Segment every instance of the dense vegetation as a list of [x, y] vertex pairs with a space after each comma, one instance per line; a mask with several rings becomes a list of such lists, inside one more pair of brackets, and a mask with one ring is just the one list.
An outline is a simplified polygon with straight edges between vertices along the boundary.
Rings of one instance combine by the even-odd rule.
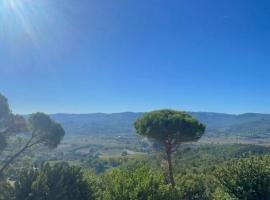
[[167, 167], [160, 162], [160, 158], [154, 155], [147, 157], [134, 159], [129, 156], [116, 167], [105, 170], [101, 173], [97, 174], [92, 168], [81, 164], [77, 165], [59, 162], [47, 163], [41, 163], [40, 166], [28, 167], [17, 169], [13, 179], [1, 185], [2, 199], [28, 199], [92, 199], [142, 200], [155, 199], [207, 199], [269, 199], [270, 189], [270, 158], [267, 154], [270, 152], [270, 148], [250, 145], [203, 145], [203, 146], [185, 149], [179, 158], [175, 159], [176, 188], [173, 190], [169, 182], [167, 174], [162, 169]]

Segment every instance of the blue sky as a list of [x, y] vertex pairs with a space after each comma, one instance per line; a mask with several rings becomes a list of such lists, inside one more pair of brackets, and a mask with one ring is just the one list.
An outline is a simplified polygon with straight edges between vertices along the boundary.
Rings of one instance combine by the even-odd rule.
[[11, 5], [3, 0], [0, 7], [0, 91], [8, 97], [13, 111], [17, 113], [29, 113], [39, 111], [50, 113], [62, 112], [75, 113], [102, 112], [143, 111], [166, 108], [194, 111], [207, 111], [233, 113], [258, 112], [270, 113], [270, 67], [270, 2], [266, 0], [257, 1], [251, 0], [172, 0], [168, 1], [162, 0], [46, 0], [11, 0]]

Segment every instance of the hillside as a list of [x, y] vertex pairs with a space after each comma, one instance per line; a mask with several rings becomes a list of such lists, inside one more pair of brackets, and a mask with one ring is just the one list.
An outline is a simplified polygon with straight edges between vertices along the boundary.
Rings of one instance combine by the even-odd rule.
[[104, 134], [108, 135], [123, 134], [133, 134], [133, 123], [138, 117], [142, 115], [142, 113], [124, 112], [125, 113], [120, 113], [106, 114], [102, 113], [84, 114], [55, 114], [50, 116], [63, 125], [66, 130], [68, 134], [84, 134], [82, 135], [97, 134], [101, 135]]
[[[51, 117], [62, 124], [66, 130], [68, 134], [75, 134], [92, 135], [96, 134], [101, 135], [109, 135], [130, 134], [134, 133], [133, 125], [135, 120], [144, 113], [122, 112], [124, 113], [119, 113], [107, 114], [103, 113], [83, 114], [55, 114], [51, 115]], [[236, 135], [247, 136], [262, 137], [266, 134], [270, 133], [270, 114], [247, 113], [247, 114], [236, 115], [220, 113], [196, 112], [189, 113], [207, 125], [207, 135], [226, 135], [231, 134]]]

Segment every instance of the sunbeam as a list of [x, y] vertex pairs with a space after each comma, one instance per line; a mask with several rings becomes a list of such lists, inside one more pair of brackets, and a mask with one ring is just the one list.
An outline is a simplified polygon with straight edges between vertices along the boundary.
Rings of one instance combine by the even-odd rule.
[[6, 40], [12, 43], [18, 39], [16, 38], [27, 38], [33, 45], [38, 46], [43, 42], [47, 42], [48, 39], [53, 39], [58, 32], [62, 32], [62, 28], [64, 23], [60, 20], [59, 14], [56, 10], [57, 4], [48, 1], [38, 0], [2, 0], [0, 3], [0, 36]]
[[34, 28], [35, 30], [35, 25], [33, 22], [33, 17], [35, 17], [35, 12], [34, 14], [35, 9], [32, 7], [36, 5], [33, 1], [9, 0], [5, 0], [2, 2], [1, 9], [1, 32], [5, 34], [4, 36], [6, 37], [10, 37], [16, 35], [25, 34], [30, 38], [33, 43], [37, 43], [35, 34]]
[[36, 43], [36, 41], [34, 31], [34, 25], [32, 25], [32, 24], [29, 11], [32, 10], [31, 7], [31, 3], [34, 3], [26, 0], [23, 4], [21, 0], [6, 0], [6, 7], [9, 11], [10, 12], [14, 14], [18, 21], [21, 25], [28, 36], [31, 40], [32, 42]]

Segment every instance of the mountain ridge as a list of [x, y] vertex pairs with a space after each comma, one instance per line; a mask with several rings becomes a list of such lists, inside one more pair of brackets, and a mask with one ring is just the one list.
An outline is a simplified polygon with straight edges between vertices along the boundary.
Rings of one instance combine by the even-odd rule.
[[[51, 114], [50, 116], [55, 120], [63, 125], [67, 132], [67, 134], [78, 134], [89, 135], [93, 134], [106, 135], [133, 134], [134, 130], [133, 125], [136, 119], [144, 114], [143, 112], [121, 112], [117, 113], [89, 113], [75, 114], [61, 113]], [[270, 133], [270, 114], [260, 113], [226, 114], [228, 113], [202, 112], [187, 112], [196, 118], [207, 126], [206, 134], [226, 134], [224, 135], [233, 134], [237, 135], [262, 134], [266, 134]]]

